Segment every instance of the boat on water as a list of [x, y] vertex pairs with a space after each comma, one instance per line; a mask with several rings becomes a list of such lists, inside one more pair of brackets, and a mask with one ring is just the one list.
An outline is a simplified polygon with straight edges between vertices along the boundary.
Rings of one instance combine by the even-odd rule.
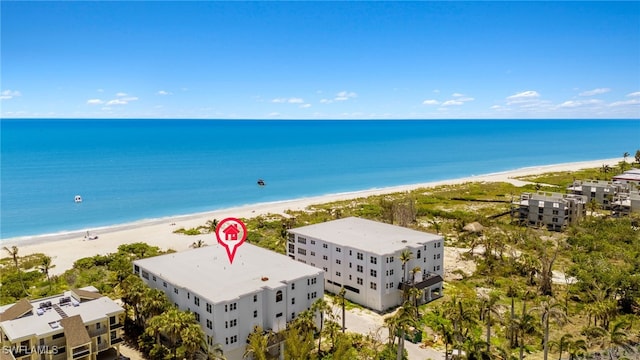
[[76, 195], [74, 199], [75, 203], [81, 203], [83, 200], [81, 196], [80, 195]]
[[259, 179], [258, 178], [257, 185], [261, 186], [265, 186], [266, 185], [264, 180], [263, 179]]

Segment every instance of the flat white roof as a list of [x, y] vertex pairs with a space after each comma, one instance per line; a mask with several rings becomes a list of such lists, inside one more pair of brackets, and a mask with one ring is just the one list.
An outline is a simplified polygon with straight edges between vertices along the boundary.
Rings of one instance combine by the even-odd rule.
[[[94, 322], [124, 311], [125, 310], [111, 299], [105, 296], [96, 299], [83, 301], [79, 303], [75, 306], [70, 302], [63, 305], [59, 305], [59, 300], [64, 297], [71, 297], [71, 291], [66, 291], [62, 294], [42, 299], [31, 300], [32, 309], [30, 313], [17, 319], [2, 321], [2, 327], [6, 335], [11, 339], [19, 339], [25, 336], [35, 335], [40, 338], [47, 334], [60, 332], [63, 328], [60, 326], [59, 322], [63, 317], [52, 307], [42, 310], [41, 314], [37, 313], [40, 304], [48, 301], [59, 306], [62, 311], [69, 317], [76, 315], [80, 315], [84, 324]], [[12, 304], [1, 307], [0, 312], [5, 312]], [[82, 289], [91, 291], [92, 287]]]
[[[134, 261], [134, 264], [158, 277], [157, 281], [162, 289], [161, 281], [165, 281], [179, 288], [186, 289], [214, 303], [225, 301], [231, 301], [245, 295], [257, 292], [263, 288], [276, 288], [294, 280], [323, 273], [323, 270], [293, 260], [286, 256], [245, 242], [237, 249], [233, 263], [230, 264], [225, 248], [218, 244], [203, 247]], [[150, 277], [149, 281], [154, 282]]]
[[436, 240], [443, 240], [442, 236], [415, 230], [403, 227], [356, 217], [350, 217], [292, 229], [288, 231], [303, 237], [311, 237], [341, 246], [345, 246], [379, 255], [390, 254], [403, 249], [408, 246], [417, 247]]

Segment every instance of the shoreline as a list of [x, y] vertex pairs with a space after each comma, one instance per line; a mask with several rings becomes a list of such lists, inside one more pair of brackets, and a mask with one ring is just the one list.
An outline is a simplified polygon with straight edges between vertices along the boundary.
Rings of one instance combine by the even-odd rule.
[[[20, 256], [36, 253], [44, 253], [52, 257], [53, 262], [56, 266], [52, 271], [52, 275], [58, 275], [72, 267], [74, 261], [81, 258], [116, 252], [119, 245], [129, 243], [144, 242], [163, 250], [172, 249], [178, 251], [186, 250], [195, 241], [202, 240], [207, 244], [213, 244], [217, 242], [214, 234], [205, 234], [190, 236], [172, 233], [177, 228], [191, 228], [206, 224], [207, 220], [217, 219], [221, 220], [227, 217], [250, 218], [270, 214], [283, 214], [288, 210], [303, 210], [310, 206], [338, 201], [361, 198], [376, 195], [388, 194], [444, 185], [453, 185], [471, 182], [509, 182], [520, 187], [526, 183], [516, 179], [516, 177], [560, 171], [575, 171], [586, 168], [598, 168], [604, 164], [617, 165], [623, 158], [596, 160], [536, 166], [480, 175], [422, 183], [368, 189], [364, 190], [245, 205], [211, 211], [149, 219], [103, 227], [58, 233], [9, 238], [0, 240], [2, 246], [18, 246]], [[99, 237], [95, 240], [85, 240], [84, 236], [88, 231]], [[3, 252], [2, 258], [6, 257]]]

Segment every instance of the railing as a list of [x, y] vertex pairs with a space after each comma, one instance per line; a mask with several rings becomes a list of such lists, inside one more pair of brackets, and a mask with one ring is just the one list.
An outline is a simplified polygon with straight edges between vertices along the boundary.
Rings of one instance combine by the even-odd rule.
[[113, 345], [120, 343], [124, 341], [123, 338], [115, 338], [110, 340], [112, 346]]
[[88, 355], [91, 352], [90, 349], [86, 348], [84, 349], [78, 350], [74, 350], [73, 353], [72, 358], [75, 359]]
[[110, 324], [110, 329], [113, 330], [118, 329], [124, 327], [124, 324], [122, 323], [113, 323], [115, 324]]

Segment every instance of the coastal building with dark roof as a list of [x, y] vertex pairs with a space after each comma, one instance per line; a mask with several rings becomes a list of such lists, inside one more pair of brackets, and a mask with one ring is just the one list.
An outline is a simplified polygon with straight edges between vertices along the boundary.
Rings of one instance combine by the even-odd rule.
[[[375, 221], [354, 217], [353, 217], [290, 229], [288, 237], [288, 255], [291, 259], [325, 270], [325, 290], [337, 294], [344, 287], [346, 299], [376, 311], [382, 312], [402, 304], [404, 300], [402, 291], [408, 287], [415, 287], [421, 290], [420, 302], [427, 302], [442, 295], [444, 263], [444, 240], [442, 236]], [[404, 264], [400, 260], [400, 254], [406, 250], [411, 252], [411, 259]]]
[[300, 313], [310, 308], [313, 303], [324, 294], [324, 271], [298, 262], [292, 262], [285, 256], [245, 242], [237, 251], [232, 264], [230, 264], [226, 250], [219, 244], [134, 261], [134, 271], [149, 286], [163, 291], [180, 310], [193, 312], [205, 333], [208, 346], [220, 344], [227, 360], [243, 359], [248, 337], [256, 325], [267, 331], [281, 332]]
[[0, 307], [0, 335], [3, 347], [2, 359], [20, 360], [24, 359], [77, 360], [90, 360], [105, 352], [109, 352], [114, 357], [119, 355], [119, 347], [122, 342], [124, 309], [108, 297], [100, 295], [93, 286], [80, 289], [74, 289], [55, 296], [33, 300], [22, 299], [18, 302]]

